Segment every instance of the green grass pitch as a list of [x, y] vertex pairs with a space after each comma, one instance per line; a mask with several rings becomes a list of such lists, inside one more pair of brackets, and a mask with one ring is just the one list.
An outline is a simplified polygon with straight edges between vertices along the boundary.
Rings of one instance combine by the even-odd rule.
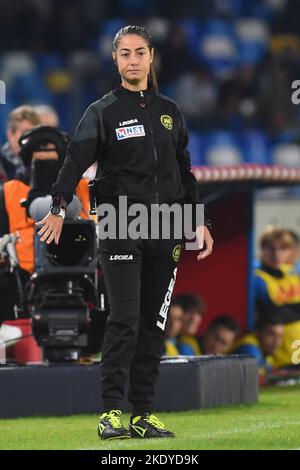
[[[190, 412], [164, 413], [157, 414], [177, 436], [175, 439], [153, 440], [101, 441], [96, 434], [97, 422], [97, 416], [90, 415], [53, 418], [31, 418], [7, 420], [0, 420], [0, 449], [65, 449], [73, 450], [77, 449], [106, 450], [165, 450], [183, 450], [187, 449], [198, 450], [206, 449], [210, 450], [233, 449], [300, 449], [300, 386], [271, 388], [261, 391], [259, 403], [252, 405], [243, 405], [236, 407], [229, 407]], [[128, 424], [129, 415], [124, 415], [124, 424]]]

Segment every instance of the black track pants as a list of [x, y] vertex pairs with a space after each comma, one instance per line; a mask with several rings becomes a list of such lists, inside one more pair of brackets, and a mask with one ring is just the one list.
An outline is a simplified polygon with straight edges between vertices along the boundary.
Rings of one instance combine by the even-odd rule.
[[175, 281], [178, 261], [183, 240], [172, 237], [172, 239], [161, 240], [104, 240], [100, 242], [100, 257], [110, 304], [110, 315], [107, 322], [103, 347], [101, 367], [102, 375], [102, 389], [104, 410], [119, 409], [128, 376], [129, 376], [129, 399], [133, 406], [133, 413], [137, 415], [146, 411], [151, 411], [154, 397], [154, 389], [158, 376], [159, 363], [163, 350], [164, 335], [168, 310]]

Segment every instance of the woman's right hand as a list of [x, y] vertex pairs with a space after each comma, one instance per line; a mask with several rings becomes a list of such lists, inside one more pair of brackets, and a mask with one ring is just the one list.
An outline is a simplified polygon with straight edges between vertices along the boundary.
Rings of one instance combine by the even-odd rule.
[[56, 245], [58, 245], [64, 221], [63, 217], [49, 213], [45, 218], [38, 222], [36, 222], [36, 226], [42, 226], [41, 230], [39, 230], [38, 234], [41, 238], [41, 241], [50, 244], [54, 240]]

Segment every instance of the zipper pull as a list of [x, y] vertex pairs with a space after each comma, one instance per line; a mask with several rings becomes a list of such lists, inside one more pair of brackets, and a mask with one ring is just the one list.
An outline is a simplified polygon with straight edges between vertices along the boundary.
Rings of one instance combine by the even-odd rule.
[[140, 91], [140, 95], [141, 99], [140, 107], [145, 108], [146, 105], [144, 101], [144, 96], [143, 91]]

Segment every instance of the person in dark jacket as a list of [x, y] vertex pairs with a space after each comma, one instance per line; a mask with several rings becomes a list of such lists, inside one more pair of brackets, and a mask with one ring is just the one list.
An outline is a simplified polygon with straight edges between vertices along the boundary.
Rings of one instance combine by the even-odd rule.
[[[119, 31], [113, 40], [113, 57], [121, 77], [121, 83], [97, 102], [90, 105], [80, 122], [57, 180], [53, 187], [53, 201], [48, 216], [39, 222], [41, 241], [59, 243], [65, 209], [71, 200], [77, 182], [92, 163], [98, 161], [99, 178], [97, 186], [98, 210], [101, 215], [101, 207], [108, 203], [115, 207], [118, 215], [123, 216], [119, 204], [121, 197], [126, 196], [131, 209], [136, 202], [147, 208], [164, 203], [168, 207], [174, 203], [181, 205], [185, 202], [200, 204], [195, 176], [191, 172], [190, 158], [187, 149], [188, 135], [183, 117], [176, 103], [159, 93], [153, 66], [154, 52], [150, 36], [145, 29], [139, 26], [126, 26]], [[103, 439], [169, 437], [174, 436], [152, 412], [155, 386], [158, 376], [158, 369], [164, 345], [164, 332], [182, 246], [182, 237], [175, 234], [173, 229], [171, 236], [154, 238], [110, 237], [100, 240], [100, 258], [110, 303], [110, 314], [107, 324], [101, 360], [103, 408], [98, 427], [98, 434]], [[134, 407], [128, 431], [122, 424], [120, 408], [128, 375], [129, 379], [129, 399]], [[196, 228], [204, 234], [204, 250], [198, 254], [198, 260], [205, 259], [212, 251], [213, 241], [209, 231], [203, 224]], [[174, 229], [173, 218], [169, 226]]]

